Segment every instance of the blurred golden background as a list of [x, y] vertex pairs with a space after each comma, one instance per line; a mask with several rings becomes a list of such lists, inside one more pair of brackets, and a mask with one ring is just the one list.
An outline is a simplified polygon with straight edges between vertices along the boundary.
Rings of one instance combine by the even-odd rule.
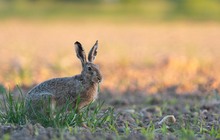
[[81, 66], [80, 62], [77, 58], [72, 44], [76, 41], [81, 42], [87, 53], [97, 39], [99, 43], [98, 55], [95, 61], [100, 67], [104, 77], [101, 87], [119, 93], [134, 91], [142, 91], [145, 93], [155, 93], [167, 91], [173, 91], [180, 93], [208, 92], [213, 89], [220, 89], [220, 64], [219, 60], [220, 48], [220, 0], [104, 0], [0, 0], [0, 7], [0, 83], [8, 88], [12, 88], [17, 84], [23, 86], [30, 87], [47, 79], [55, 77], [69, 76], [77, 74], [81, 72]]

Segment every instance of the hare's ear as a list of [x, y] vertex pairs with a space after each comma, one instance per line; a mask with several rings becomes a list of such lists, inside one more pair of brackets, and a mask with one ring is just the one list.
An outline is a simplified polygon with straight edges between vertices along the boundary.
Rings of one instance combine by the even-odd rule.
[[74, 43], [75, 49], [77, 56], [81, 61], [83, 67], [86, 63], [86, 56], [83, 48], [81, 44], [77, 41], [77, 42]]
[[91, 49], [89, 53], [88, 58], [89, 62], [93, 62], [97, 54], [98, 42], [98, 40], [97, 40], [93, 47]]

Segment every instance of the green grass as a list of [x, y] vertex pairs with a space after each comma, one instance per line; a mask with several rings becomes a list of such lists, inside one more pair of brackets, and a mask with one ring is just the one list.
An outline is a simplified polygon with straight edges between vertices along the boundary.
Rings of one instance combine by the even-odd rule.
[[[96, 129], [97, 127], [101, 127], [103, 124], [108, 125], [113, 125], [114, 115], [113, 116], [114, 109], [109, 107], [110, 108], [105, 109], [105, 111], [101, 110], [103, 106], [104, 102], [100, 102], [95, 104], [91, 104], [86, 107], [79, 112], [77, 112], [77, 107], [72, 110], [68, 112], [66, 111], [69, 106], [72, 105], [67, 102], [65, 106], [58, 110], [57, 109], [53, 109], [52, 106], [46, 106], [46, 111], [49, 112], [49, 115], [38, 112], [34, 110], [33, 110], [35, 114], [37, 119], [33, 121], [47, 127], [52, 127], [59, 128], [70, 127], [81, 126], [85, 124], [88, 127], [92, 130]], [[25, 107], [25, 98], [22, 92], [18, 86], [17, 85], [18, 91], [19, 90], [20, 94], [18, 97], [14, 97], [13, 92], [12, 94], [9, 90], [8, 92], [2, 87], [0, 88], [2, 93], [2, 100], [0, 104], [3, 108], [0, 112], [0, 123], [5, 124], [16, 124], [23, 125], [27, 123], [31, 122], [28, 118], [29, 111], [28, 113]]]
[[1, 88], [3, 92], [4, 95], [1, 97], [3, 97], [3, 101], [1, 101], [1, 106], [3, 106], [4, 110], [1, 110], [0, 115], [0, 122], [3, 123], [12, 123], [21, 125], [26, 123], [26, 115], [25, 106], [24, 97], [19, 87], [18, 87], [20, 94], [20, 95], [16, 100], [10, 92], [6, 93], [6, 90], [3, 88]]

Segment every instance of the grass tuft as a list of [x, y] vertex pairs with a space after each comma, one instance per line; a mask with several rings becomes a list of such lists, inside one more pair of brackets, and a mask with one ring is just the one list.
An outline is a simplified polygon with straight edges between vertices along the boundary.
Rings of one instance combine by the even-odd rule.
[[17, 124], [21, 125], [26, 123], [26, 113], [25, 106], [24, 97], [20, 88], [17, 85], [17, 87], [19, 91], [19, 95], [18, 97], [14, 97], [10, 90], [7, 92], [5, 89], [2, 93], [2, 100], [4, 100], [0, 102], [0, 104], [3, 108], [5, 110], [1, 111], [0, 112], [0, 122], [3, 123], [8, 123]]
[[[42, 126], [47, 127], [53, 127], [57, 128], [72, 127], [85, 125], [91, 129], [91, 130], [95, 130], [98, 127], [102, 127], [102, 125], [114, 125], [113, 121], [114, 119], [114, 109], [110, 107], [103, 111], [101, 110], [103, 105], [104, 105], [104, 102], [94, 103], [92, 103], [88, 106], [83, 109], [79, 112], [77, 112], [77, 107], [71, 110], [72, 111], [67, 111], [68, 109], [71, 105], [71, 103], [67, 101], [66, 105], [60, 109], [54, 109], [52, 105], [48, 106], [45, 106], [45, 110], [47, 111], [47, 114], [41, 113], [34, 110], [33, 109], [34, 114], [37, 119], [34, 122], [35, 123], [40, 123]], [[19, 93], [18, 97], [15, 97], [14, 94], [9, 91], [8, 92], [4, 91], [2, 95], [2, 100], [0, 106], [4, 107], [3, 108], [1, 112], [0, 110], [0, 123], [7, 124], [16, 124], [23, 125], [30, 122], [34, 123], [32, 121], [28, 119], [28, 114], [31, 113], [27, 111], [25, 107], [25, 98], [20, 88], [17, 86]], [[49, 102], [51, 101], [50, 99]]]

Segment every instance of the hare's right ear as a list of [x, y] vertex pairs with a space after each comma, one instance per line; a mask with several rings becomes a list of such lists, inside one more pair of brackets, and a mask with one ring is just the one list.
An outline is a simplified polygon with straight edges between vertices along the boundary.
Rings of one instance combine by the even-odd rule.
[[78, 58], [79, 58], [79, 60], [80, 58], [83, 68], [86, 63], [86, 56], [82, 46], [77, 40], [74, 44], [76, 53]]

